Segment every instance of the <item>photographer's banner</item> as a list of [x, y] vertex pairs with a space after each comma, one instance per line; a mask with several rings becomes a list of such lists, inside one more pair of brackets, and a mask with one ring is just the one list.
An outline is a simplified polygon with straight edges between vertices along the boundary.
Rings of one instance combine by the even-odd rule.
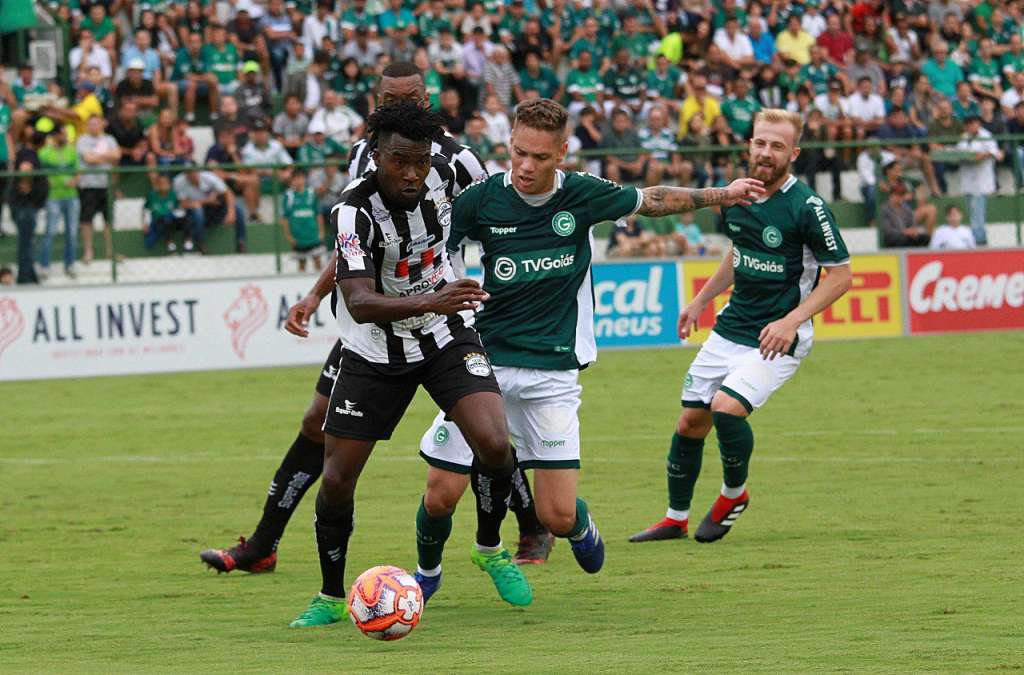
[[311, 277], [277, 277], [252, 280], [48, 289], [0, 293], [0, 380], [13, 380], [144, 373], [322, 363], [337, 337], [337, 328], [326, 301], [310, 323], [310, 338], [302, 339], [288, 334], [283, 327], [289, 306], [302, 297], [311, 285]]
[[1009, 250], [985, 250], [907, 254], [907, 304], [911, 334], [934, 333], [957, 331], [999, 330], [1024, 328], [1024, 249]]

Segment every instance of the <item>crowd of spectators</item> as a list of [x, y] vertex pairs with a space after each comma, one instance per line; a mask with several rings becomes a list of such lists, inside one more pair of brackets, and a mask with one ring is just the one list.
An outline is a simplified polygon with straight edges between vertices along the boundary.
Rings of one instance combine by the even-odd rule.
[[[742, 167], [742, 154], [715, 151], [747, 140], [757, 110], [779, 106], [805, 115], [805, 141], [839, 142], [839, 146], [803, 151], [794, 168], [805, 179], [829, 173], [833, 199], [843, 198], [840, 172], [857, 169], [870, 223], [878, 222], [886, 243], [925, 244], [939, 218], [921, 207], [946, 191], [949, 171], [967, 163], [968, 217], [978, 243], [984, 243], [985, 196], [994, 189], [994, 164], [1006, 156], [991, 134], [1024, 132], [1024, 2], [1012, 1], [822, 0], [505, 0], [94, 0], [54, 0], [47, 7], [68, 30], [67, 87], [38, 81], [30, 64], [21, 66], [12, 82], [0, 82], [0, 167], [42, 166], [69, 171], [46, 186], [36, 181], [2, 181], [0, 187], [20, 232], [28, 241], [19, 255], [19, 281], [35, 275], [29, 221], [45, 209], [47, 225], [39, 262], [44, 275], [50, 261], [51, 240], [64, 221], [66, 269], [73, 274], [78, 219], [82, 224], [83, 262], [93, 259], [92, 219], [110, 216], [105, 179], [75, 170], [116, 165], [181, 168], [169, 182], [150, 178], [145, 241], [175, 249], [177, 231], [186, 250], [204, 250], [204, 229], [221, 223], [235, 228], [237, 250], [246, 250], [246, 221], [254, 218], [271, 176], [264, 169], [184, 171], [189, 164], [343, 163], [349, 148], [362, 136], [381, 71], [391, 61], [414, 61], [424, 72], [431, 103], [443, 113], [450, 132], [485, 156], [507, 151], [510, 112], [517, 101], [536, 96], [559, 98], [573, 114], [569, 165], [625, 182], [671, 182], [693, 186], [725, 183]], [[316, 218], [344, 186], [344, 172], [321, 170], [280, 174], [283, 192], [314, 193]], [[691, 251], [700, 247], [684, 234], [653, 239], [629, 232], [643, 225], [623, 223], [611, 242], [622, 251]], [[216, 141], [205, 156], [195, 156], [194, 125], [209, 117]], [[918, 178], [919, 186], [879, 179], [877, 168], [894, 164]], [[926, 136], [951, 138], [949, 145], [898, 144]], [[301, 242], [285, 229], [298, 254], [310, 244], [307, 226]], [[104, 229], [107, 256], [111, 254], [109, 220]], [[578, 152], [607, 151], [604, 159]], [[168, 211], [168, 193], [178, 201]]]

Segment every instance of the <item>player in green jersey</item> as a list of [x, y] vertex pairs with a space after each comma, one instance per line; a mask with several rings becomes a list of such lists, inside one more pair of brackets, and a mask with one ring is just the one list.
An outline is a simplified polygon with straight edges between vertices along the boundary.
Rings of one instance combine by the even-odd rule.
[[[701, 465], [704, 440], [714, 426], [718, 440], [724, 477], [721, 493], [695, 533], [697, 542], [712, 542], [724, 536], [750, 503], [746, 483], [754, 441], [747, 417], [794, 375], [802, 359], [810, 352], [813, 331], [812, 318], [842, 296], [851, 286], [849, 255], [831, 211], [813, 189], [791, 175], [791, 164], [799, 154], [802, 117], [780, 109], [766, 109], [756, 114], [750, 149], [749, 175], [765, 182], [765, 196], [752, 205], [723, 209], [727, 232], [732, 242], [718, 270], [681, 313], [678, 326], [680, 338], [687, 339], [696, 329], [698, 319], [716, 296], [733, 286], [730, 301], [717, 317], [714, 329], [689, 368], [684, 380], [682, 395], [683, 410], [671, 442], [667, 465], [669, 507], [665, 518], [629, 539], [634, 542], [686, 538], [690, 504]], [[820, 279], [822, 266], [829, 272]]]
[[[448, 250], [458, 251], [464, 239], [481, 243], [486, 301], [477, 318], [480, 335], [505, 398], [508, 425], [520, 466], [535, 470], [535, 501], [538, 518], [554, 535], [568, 540], [578, 563], [587, 573], [597, 573], [604, 561], [604, 547], [586, 503], [577, 497], [580, 452], [578, 412], [580, 401], [579, 369], [596, 360], [591, 273], [592, 226], [632, 215], [663, 216], [707, 206], [749, 203], [762, 192], [761, 181], [743, 178], [724, 188], [703, 190], [658, 186], [645, 188], [625, 187], [588, 174], [557, 171], [567, 152], [568, 110], [550, 99], [532, 99], [517, 106], [511, 137], [511, 170], [480, 182], [464, 191], [453, 203]], [[420, 445], [429, 461], [461, 465], [473, 462], [458, 431], [440, 416], [435, 421], [433, 446]], [[489, 500], [487, 480], [474, 469], [471, 484], [479, 502]]]

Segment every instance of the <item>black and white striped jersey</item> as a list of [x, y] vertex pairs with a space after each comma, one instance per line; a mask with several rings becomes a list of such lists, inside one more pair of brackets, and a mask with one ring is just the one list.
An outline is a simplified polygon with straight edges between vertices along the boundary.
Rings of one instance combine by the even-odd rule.
[[[473, 183], [488, 176], [487, 171], [481, 158], [470, 148], [461, 144], [448, 133], [444, 133], [432, 143], [431, 153], [442, 157], [451, 164], [456, 174], [454, 196]], [[369, 140], [364, 138], [354, 144], [350, 153], [348, 170], [351, 181], [357, 179], [376, 167], [371, 155], [374, 146]]]
[[[394, 298], [436, 292], [457, 278], [445, 247], [450, 231], [452, 201], [456, 180], [455, 171], [443, 158], [434, 156], [421, 199], [413, 211], [388, 207], [379, 191], [376, 171], [372, 170], [348, 187], [341, 202], [332, 209], [331, 217], [338, 231], [336, 246], [337, 256], [336, 285], [346, 278], [374, 278], [377, 292]], [[371, 362], [399, 367], [424, 360], [449, 343], [460, 330], [473, 324], [475, 312], [468, 310], [449, 316], [430, 313], [393, 322], [357, 324], [352, 318], [344, 302], [339, 300], [336, 312], [344, 348]]]

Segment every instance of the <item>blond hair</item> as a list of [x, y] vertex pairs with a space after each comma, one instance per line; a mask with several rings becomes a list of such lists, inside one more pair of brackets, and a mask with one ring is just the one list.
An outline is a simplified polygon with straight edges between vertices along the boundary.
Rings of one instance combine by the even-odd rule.
[[777, 108], [766, 108], [756, 113], [753, 122], [755, 128], [758, 122], [781, 123], [788, 123], [794, 128], [794, 146], [798, 145], [802, 134], [803, 124], [803, 120], [801, 114]]

